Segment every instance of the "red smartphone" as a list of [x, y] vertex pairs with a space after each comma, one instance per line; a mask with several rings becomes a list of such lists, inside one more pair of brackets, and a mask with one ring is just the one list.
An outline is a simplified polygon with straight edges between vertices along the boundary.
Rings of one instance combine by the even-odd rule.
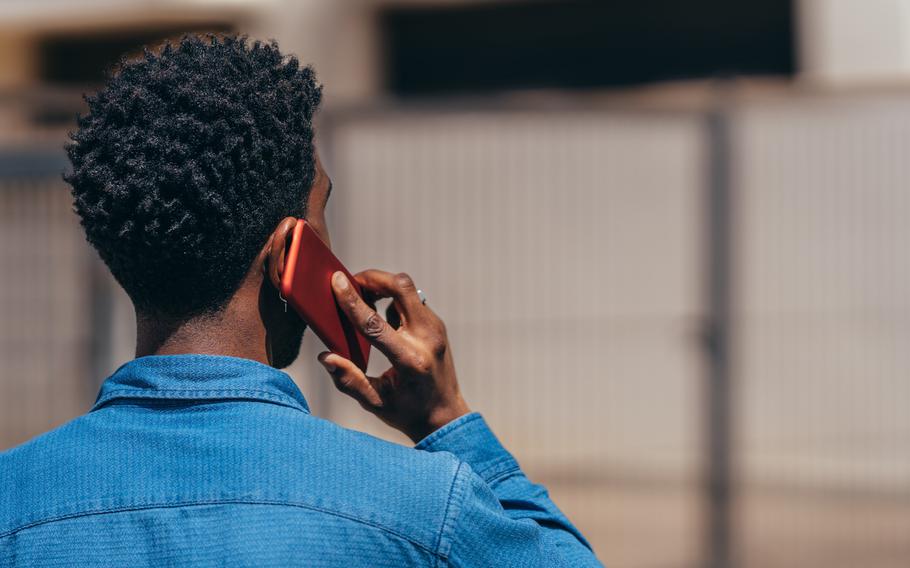
[[370, 343], [353, 325], [339, 307], [331, 286], [332, 275], [337, 271], [343, 272], [362, 299], [363, 291], [352, 276], [313, 229], [303, 219], [299, 219], [295, 226], [281, 282], [282, 296], [331, 351], [350, 360], [362, 370], [366, 370], [369, 357]]

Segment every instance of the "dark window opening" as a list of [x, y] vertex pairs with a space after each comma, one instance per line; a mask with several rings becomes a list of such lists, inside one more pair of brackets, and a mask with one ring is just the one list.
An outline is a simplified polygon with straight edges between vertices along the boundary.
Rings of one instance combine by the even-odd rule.
[[181, 27], [129, 29], [72, 35], [61, 35], [47, 36], [39, 41], [39, 75], [42, 81], [48, 84], [81, 86], [99, 84], [104, 81], [109, 70], [125, 55], [139, 54], [143, 46], [157, 44], [167, 38], [177, 38], [185, 33], [208, 32], [224, 33], [232, 31], [232, 25], [215, 23], [215, 24]]
[[530, 88], [589, 88], [630, 85], [670, 80], [742, 75], [790, 75], [794, 74], [793, 0], [583, 0], [548, 0], [438, 7], [396, 7], [381, 13], [381, 25], [385, 37], [387, 82], [393, 92], [403, 95], [455, 92], [478, 92]]

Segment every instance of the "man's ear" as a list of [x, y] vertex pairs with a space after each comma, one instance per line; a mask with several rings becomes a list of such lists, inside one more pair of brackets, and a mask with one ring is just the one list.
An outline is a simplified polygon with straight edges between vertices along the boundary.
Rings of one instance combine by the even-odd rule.
[[279, 290], [287, 255], [291, 242], [294, 228], [298, 220], [292, 217], [287, 217], [280, 222], [270, 236], [264, 248], [264, 259], [263, 268], [272, 285]]

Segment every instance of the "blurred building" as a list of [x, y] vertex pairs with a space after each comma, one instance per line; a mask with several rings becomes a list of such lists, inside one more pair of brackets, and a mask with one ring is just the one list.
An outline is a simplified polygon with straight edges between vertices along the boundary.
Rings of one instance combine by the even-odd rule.
[[[534, 477], [545, 483], [611, 567], [905, 567], [910, 561], [910, 302], [909, 219], [910, 141], [910, 0], [805, 0], [602, 2], [583, 1], [171, 0], [11, 0], [0, 6], [0, 381], [0, 448], [8, 448], [87, 410], [102, 378], [133, 355], [132, 309], [82, 237], [59, 173], [66, 167], [61, 147], [82, 99], [119, 55], [186, 31], [238, 31], [272, 39], [317, 68], [326, 90], [317, 143], [337, 187], [329, 219], [338, 253], [350, 267], [409, 270], [448, 324], [464, 390]], [[351, 427], [401, 441], [332, 389], [313, 359], [319, 345], [307, 336], [303, 356], [292, 372], [317, 413]]]

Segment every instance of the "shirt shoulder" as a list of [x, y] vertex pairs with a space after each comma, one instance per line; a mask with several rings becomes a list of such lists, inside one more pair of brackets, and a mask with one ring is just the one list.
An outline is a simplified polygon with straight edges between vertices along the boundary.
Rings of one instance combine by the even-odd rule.
[[431, 453], [393, 443], [359, 432], [347, 429], [319, 418], [311, 418], [320, 439], [327, 443], [319, 451], [321, 455], [308, 457], [314, 463], [313, 472], [337, 472], [334, 480], [323, 479], [317, 483], [323, 488], [319, 494], [337, 499], [337, 506], [346, 510], [358, 510], [380, 524], [417, 537], [423, 545], [437, 553], [443, 531], [464, 493], [459, 487], [465, 482], [465, 469], [471, 469], [449, 452]]
[[457, 491], [455, 486], [462, 463], [450, 454], [419, 451], [347, 429], [305, 413], [276, 405], [241, 404], [170, 413], [156, 412], [138, 415], [135, 408], [111, 406], [84, 416], [0, 455], [0, 475], [9, 482], [0, 491], [0, 537], [32, 525], [64, 518], [142, 507], [167, 507], [222, 503], [282, 505], [307, 509], [365, 524], [408, 540], [436, 554]]
[[87, 449], [91, 446], [86, 423], [92, 419], [87, 413], [0, 453], [0, 477], [6, 481], [0, 486], [0, 537], [14, 533], [23, 526], [29, 526], [52, 514], [51, 510], [55, 503], [63, 503], [78, 497], [78, 489], [87, 481], [88, 473], [97, 469], [100, 455]]

